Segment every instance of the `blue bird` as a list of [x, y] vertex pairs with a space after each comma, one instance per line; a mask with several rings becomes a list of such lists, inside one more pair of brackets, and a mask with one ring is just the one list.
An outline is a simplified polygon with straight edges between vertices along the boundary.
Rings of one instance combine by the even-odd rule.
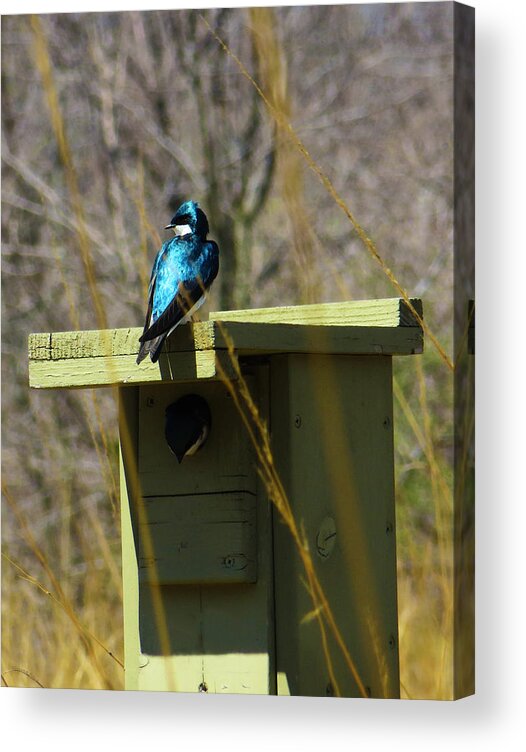
[[148, 306], [143, 333], [139, 339], [140, 348], [137, 360], [138, 365], [149, 353], [152, 363], [157, 361], [165, 339], [179, 325], [188, 321], [193, 314], [204, 302], [206, 293], [217, 275], [219, 267], [219, 249], [215, 241], [207, 241], [209, 226], [206, 216], [195, 201], [187, 201], [181, 205], [166, 228], [174, 231], [175, 237], [164, 243], [157, 255], [152, 270], [148, 292]]

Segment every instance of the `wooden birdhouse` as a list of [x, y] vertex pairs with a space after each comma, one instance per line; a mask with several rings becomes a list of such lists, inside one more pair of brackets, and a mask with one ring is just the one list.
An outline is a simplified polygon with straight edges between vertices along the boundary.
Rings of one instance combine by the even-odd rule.
[[[212, 313], [208, 321], [182, 326], [168, 339], [159, 362], [135, 364], [140, 329], [32, 334], [29, 341], [30, 385], [35, 388], [71, 388], [118, 387], [121, 458], [122, 563], [124, 594], [126, 688], [196, 692], [399, 697], [393, 438], [392, 356], [422, 353], [422, 331], [409, 307], [400, 299], [390, 299]], [[320, 613], [314, 612], [303, 563], [289, 530], [271, 500], [271, 490], [260, 471], [257, 453], [239, 409], [239, 380], [248, 388], [259, 417], [269, 431], [274, 463], [345, 648]], [[166, 409], [189, 394], [202, 399], [209, 410], [209, 425], [202, 446], [179, 462], [166, 437]], [[412, 306], [421, 315], [421, 302], [413, 299]]]

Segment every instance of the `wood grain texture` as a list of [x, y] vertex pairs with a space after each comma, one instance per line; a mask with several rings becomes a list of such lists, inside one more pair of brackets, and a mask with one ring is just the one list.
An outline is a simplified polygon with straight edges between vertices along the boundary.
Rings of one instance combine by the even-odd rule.
[[[263, 353], [310, 352], [352, 354], [412, 354], [422, 350], [422, 333], [419, 327], [392, 327], [383, 326], [302, 324], [298, 323], [272, 323], [244, 321], [224, 321], [219, 320], [188, 325], [175, 332], [166, 343], [164, 354], [195, 354], [204, 363], [213, 357], [201, 353], [226, 350], [231, 342], [238, 354], [246, 355]], [[145, 360], [137, 367], [135, 360], [138, 347], [133, 345], [131, 353], [123, 353], [128, 337], [123, 336], [130, 330], [108, 330], [104, 331], [71, 332], [49, 335], [38, 334], [30, 336], [29, 350], [30, 364], [35, 364], [38, 373], [45, 372], [45, 363], [51, 372], [70, 367], [71, 362], [79, 362], [83, 371], [93, 368], [97, 385], [101, 374], [114, 368], [114, 375], [108, 374], [103, 383], [112, 383], [111, 379], [127, 379], [130, 384], [159, 379], [164, 362], [184, 366], [184, 357], [170, 360], [162, 356], [158, 366]], [[113, 337], [122, 332], [123, 337]], [[130, 373], [124, 373], [130, 365]]]
[[[210, 312], [208, 320], [225, 321], [241, 321], [255, 323], [271, 323], [334, 326], [396, 327], [405, 326], [418, 326], [418, 322], [405, 302], [399, 298], [372, 300], [357, 300], [340, 302], [254, 309]], [[422, 302], [418, 299], [411, 299], [411, 303], [422, 317]]]
[[[29, 361], [29, 387], [42, 389], [63, 388], [76, 388], [136, 385], [151, 383], [192, 382], [202, 379], [219, 379], [219, 367], [231, 378], [235, 378], [231, 357], [225, 352], [210, 350], [164, 354], [156, 365], [146, 360], [138, 366], [135, 362], [136, 354], [128, 355], [67, 357], [62, 359], [33, 359]], [[84, 347], [81, 352], [86, 352]]]

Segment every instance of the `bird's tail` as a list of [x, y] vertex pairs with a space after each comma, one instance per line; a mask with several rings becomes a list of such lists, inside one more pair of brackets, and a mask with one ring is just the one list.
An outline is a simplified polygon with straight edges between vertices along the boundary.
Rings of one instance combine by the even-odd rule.
[[152, 362], [155, 363], [159, 358], [162, 347], [167, 334], [167, 331], [161, 335], [150, 340], [144, 341], [141, 345], [136, 362], [139, 365], [145, 357], [149, 354]]

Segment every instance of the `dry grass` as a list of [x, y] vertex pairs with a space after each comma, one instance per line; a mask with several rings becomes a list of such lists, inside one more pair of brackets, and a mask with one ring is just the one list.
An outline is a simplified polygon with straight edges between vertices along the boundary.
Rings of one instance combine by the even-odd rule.
[[[83, 551], [86, 570], [80, 579], [81, 591], [75, 589], [70, 579], [60, 579], [55, 573], [49, 553], [38, 544], [29, 522], [5, 486], [2, 487], [3, 499], [13, 513], [33, 571], [39, 571], [38, 577], [28, 571], [4, 551], [2, 555], [2, 681], [7, 686], [81, 687], [107, 689], [123, 688], [122, 628], [107, 606], [113, 602], [114, 609], [120, 599], [120, 584], [108, 578], [107, 574], [115, 571], [116, 562], [105, 541], [102, 547], [102, 568], [96, 552], [91, 549]], [[64, 531], [60, 544], [61, 548], [71, 548], [70, 531]]]

